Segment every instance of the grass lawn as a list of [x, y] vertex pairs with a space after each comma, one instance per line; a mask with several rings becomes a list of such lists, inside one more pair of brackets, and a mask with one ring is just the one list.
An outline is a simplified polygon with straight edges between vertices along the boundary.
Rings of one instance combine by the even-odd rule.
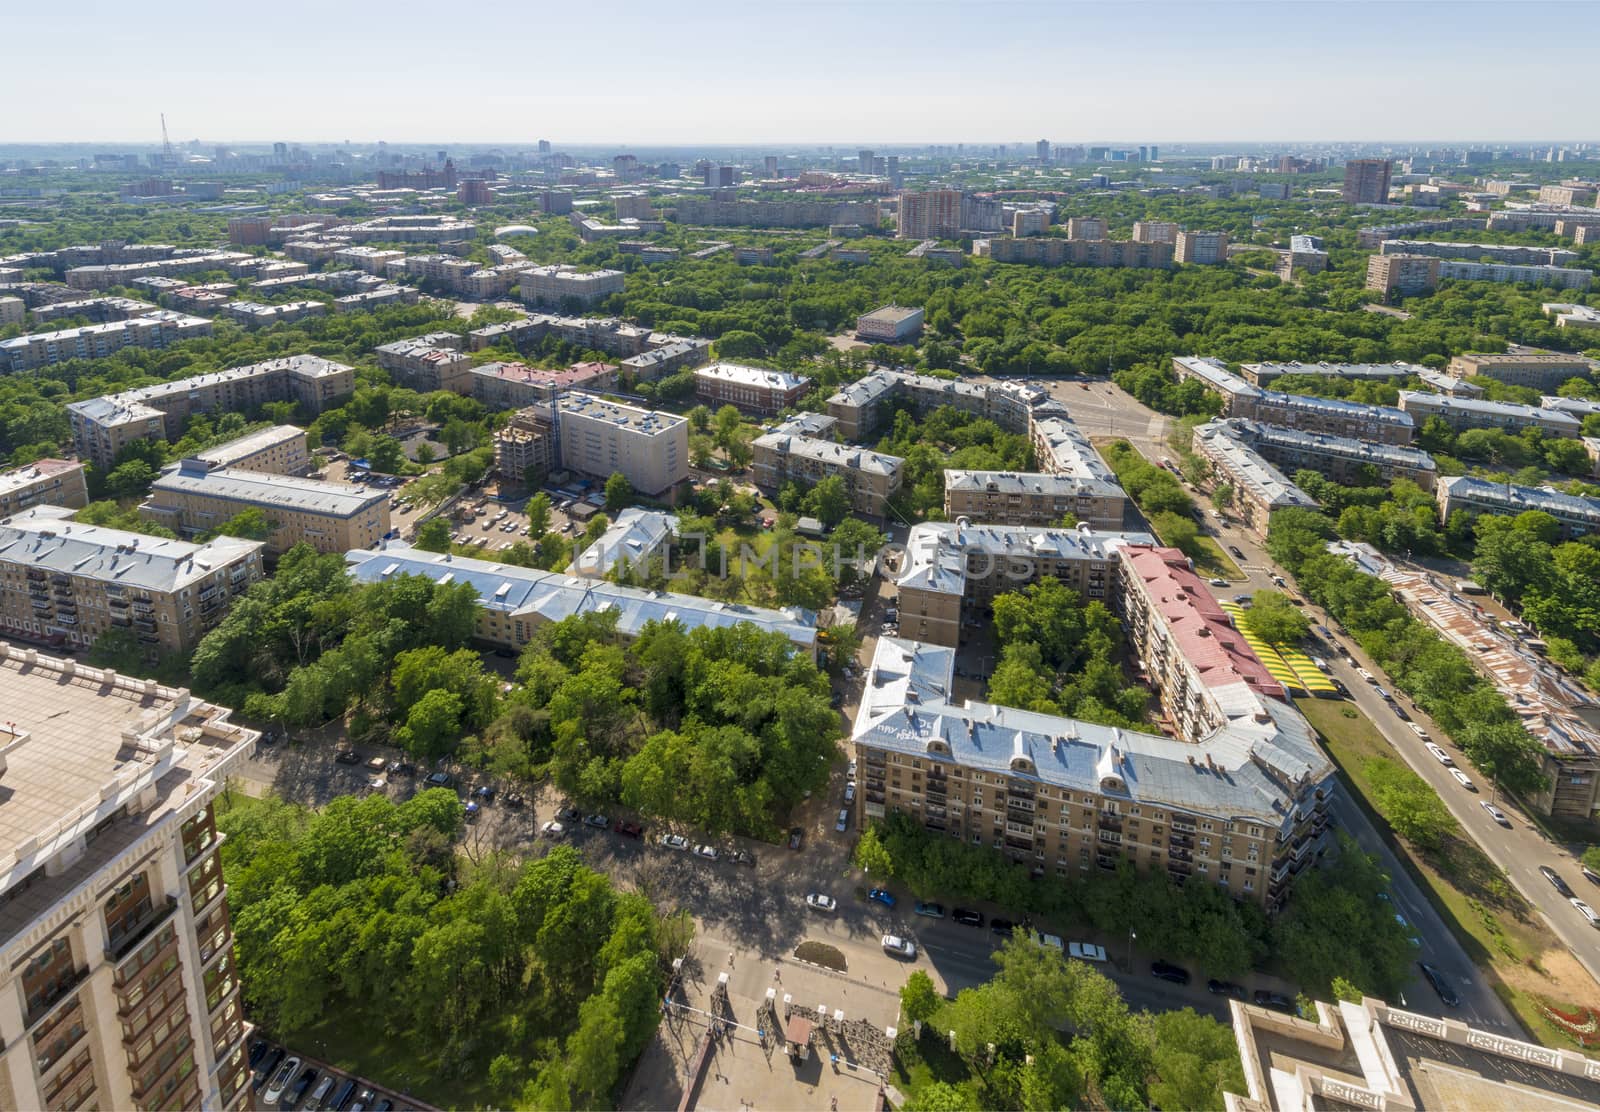
[[[1520, 1019], [1533, 1038], [1546, 1045], [1571, 1049], [1582, 1049], [1540, 1013], [1535, 997], [1540, 995], [1563, 1007], [1572, 1003], [1566, 987], [1587, 984], [1589, 977], [1494, 864], [1473, 841], [1462, 837], [1449, 837], [1438, 851], [1422, 852], [1388, 831], [1397, 854], [1477, 966], [1484, 970], [1494, 991]], [[1369, 759], [1389, 760], [1406, 767], [1369, 719], [1342, 700], [1308, 698], [1295, 701], [1322, 737], [1327, 750], [1339, 768], [1341, 781], [1378, 827], [1387, 831], [1387, 825], [1373, 801], [1372, 787], [1362, 769]]]

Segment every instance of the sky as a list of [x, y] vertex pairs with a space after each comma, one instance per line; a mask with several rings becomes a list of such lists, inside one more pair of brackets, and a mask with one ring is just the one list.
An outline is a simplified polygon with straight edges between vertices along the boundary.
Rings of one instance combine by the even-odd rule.
[[1450, 2], [1077, 3], [1070, 0], [687, 0], [469, 0], [465, 3], [409, 0], [269, 0], [256, 4], [161, 0], [148, 5], [81, 0], [9, 5], [0, 24], [0, 59], [12, 110], [0, 124], [0, 142], [159, 142], [162, 111], [175, 141], [437, 142], [676, 145], [1058, 141], [1097, 142], [1594, 139], [1593, 43], [1600, 28], [1600, 1]]

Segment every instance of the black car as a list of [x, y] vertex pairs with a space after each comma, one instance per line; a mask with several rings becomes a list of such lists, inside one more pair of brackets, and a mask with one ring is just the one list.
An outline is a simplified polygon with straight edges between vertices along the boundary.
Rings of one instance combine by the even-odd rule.
[[1256, 990], [1253, 996], [1253, 1001], [1257, 1006], [1269, 1008], [1294, 1015], [1297, 1011], [1294, 1001], [1279, 993], [1263, 990]]
[[267, 1054], [270, 1048], [268, 1043], [258, 1039], [253, 1042], [249, 1050], [248, 1064], [252, 1069], [256, 1068]]
[[429, 788], [436, 787], [449, 787], [453, 782], [453, 777], [449, 772], [441, 770], [433, 773], [427, 777], [426, 782]]
[[1207, 991], [1214, 995], [1224, 995], [1242, 1001], [1246, 1000], [1246, 990], [1241, 986], [1231, 982], [1213, 978], [1207, 981]]
[[1398, 702], [1391, 702], [1389, 705], [1394, 714], [1403, 721], [1410, 721], [1410, 716]]
[[789, 832], [789, 840], [788, 844], [790, 849], [797, 851], [801, 848], [803, 842], [804, 832], [802, 827], [792, 827]]
[[1453, 987], [1439, 969], [1425, 962], [1419, 962], [1418, 964], [1424, 975], [1442, 1002], [1449, 1007], [1457, 1007], [1460, 1003], [1460, 999]]
[[480, 785], [473, 790], [472, 797], [486, 804], [494, 802], [496, 791], [492, 786], [486, 785]]
[[563, 821], [577, 825], [583, 821], [583, 817], [580, 811], [573, 807], [568, 806], [558, 810], [558, 818]]
[[358, 751], [351, 749], [341, 749], [336, 753], [335, 758], [336, 763], [355, 765], [361, 763], [361, 757]]
[[357, 1090], [356, 1081], [347, 1079], [343, 1086], [338, 1089], [329, 1101], [327, 1108], [335, 1110], [344, 1110], [353, 1100]]
[[298, 1078], [284, 1095], [281, 1102], [282, 1106], [291, 1108], [297, 1105], [318, 1077], [319, 1071], [313, 1067], [308, 1067], [302, 1071]]
[[754, 854], [748, 851], [742, 850], [737, 850], [731, 856], [731, 860], [737, 864], [753, 867], [757, 864]]
[[1013, 932], [1015, 925], [1011, 920], [1003, 918], [998, 917], [991, 919], [989, 929], [995, 934], [1008, 936]]
[[1569, 885], [1550, 866], [1540, 866], [1539, 871], [1545, 878], [1563, 897], [1570, 899], [1575, 895]]
[[512, 792], [503, 797], [503, 804], [507, 807], [513, 809], [521, 809], [525, 804], [525, 799], [520, 793]]
[[1172, 963], [1160, 960], [1151, 963], [1150, 972], [1153, 977], [1172, 983], [1180, 985], [1187, 985], [1190, 981], [1191, 977], [1188, 971], [1182, 967]]
[[412, 762], [398, 759], [390, 762], [387, 767], [387, 770], [390, 775], [397, 775], [410, 776], [414, 775], [416, 771], [416, 767]]
[[1237, 559], [1241, 560], [1246, 559], [1245, 554], [1236, 545], [1229, 545], [1228, 549], [1231, 555]]
[[954, 922], [962, 925], [981, 928], [984, 924], [984, 916], [978, 911], [959, 907], [952, 910], [951, 917]]
[[259, 1066], [251, 1088], [256, 1092], [260, 1091], [282, 1062], [286, 1056], [286, 1051], [281, 1047], [273, 1050]]

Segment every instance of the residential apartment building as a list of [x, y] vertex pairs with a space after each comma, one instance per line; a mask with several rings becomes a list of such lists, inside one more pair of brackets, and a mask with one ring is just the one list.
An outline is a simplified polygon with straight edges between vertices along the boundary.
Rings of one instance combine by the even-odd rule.
[[858, 317], [856, 322], [857, 340], [873, 343], [904, 344], [914, 342], [923, 330], [924, 309], [891, 305], [880, 308]]
[[811, 486], [833, 475], [843, 479], [854, 513], [882, 520], [888, 515], [888, 501], [900, 490], [904, 460], [811, 434], [820, 428], [816, 415], [803, 415], [792, 422], [788, 422], [752, 441], [752, 469], [755, 485], [770, 494], [776, 492], [791, 479]]
[[1441, 260], [1435, 257], [1418, 255], [1373, 255], [1368, 260], [1365, 288], [1382, 293], [1387, 297], [1399, 296], [1404, 297], [1421, 296], [1437, 288], [1440, 277]]
[[77, 454], [83, 460], [107, 468], [126, 444], [141, 439], [172, 441], [179, 439], [190, 416], [198, 413], [253, 412], [268, 401], [295, 401], [305, 415], [314, 416], [355, 391], [355, 369], [314, 355], [296, 355], [67, 404], [67, 412]]
[[1444, 260], [1439, 263], [1438, 275], [1441, 280], [1487, 281], [1501, 283], [1524, 283], [1568, 289], [1587, 290], [1594, 276], [1590, 270], [1555, 266], [1533, 265], [1518, 265]]
[[21, 298], [9, 296], [0, 296], [0, 327], [11, 325], [19, 325], [23, 323], [26, 312], [26, 304]]
[[[963, 195], [961, 191], [941, 189], [922, 192], [902, 192], [899, 196], [897, 237], [903, 239], [926, 240], [952, 239], [958, 237], [961, 227], [961, 208]], [[828, 224], [849, 222], [870, 223], [865, 221], [829, 220]]]
[[621, 369], [627, 373], [635, 383], [655, 380], [683, 369], [697, 366], [708, 358], [710, 350], [710, 342], [697, 338], [682, 338], [622, 360]]
[[772, 416], [794, 407], [810, 389], [812, 380], [802, 375], [727, 362], [716, 362], [694, 372], [696, 396], [699, 401], [713, 409], [726, 405], [732, 405], [744, 412], [760, 416]]
[[1029, 583], [1045, 578], [1056, 578], [1086, 598], [1112, 602], [1118, 597], [1116, 549], [1126, 543], [1151, 543], [1149, 534], [1093, 531], [1086, 526], [1062, 528], [976, 524], [960, 521], [919, 523], [910, 530], [895, 578], [899, 595], [900, 629], [910, 639], [953, 647], [958, 644], [963, 621], [979, 619], [1000, 592], [1023, 590]]
[[688, 420], [669, 413], [645, 410], [578, 391], [568, 391], [549, 403], [535, 404], [515, 415], [509, 425], [495, 434], [497, 464], [508, 477], [529, 479], [544, 470], [570, 470], [602, 480], [617, 472], [623, 473], [635, 490], [648, 497], [671, 499], [688, 476]]
[[0, 951], [8, 1004], [0, 1013], [0, 1103], [9, 1108], [177, 1108], [235, 1110], [251, 1107], [245, 1021], [211, 801], [252, 752], [259, 733], [229, 722], [229, 711], [176, 690], [0, 641], [0, 740], [6, 749], [5, 839], [0, 848], [11, 865], [0, 884]]
[[1177, 263], [1195, 265], [1212, 265], [1226, 263], [1229, 239], [1228, 233], [1216, 231], [1185, 231], [1178, 233], [1175, 242], [1174, 258]]
[[1548, 436], [1574, 438], [1581, 434], [1581, 421], [1569, 413], [1535, 406], [1489, 401], [1476, 398], [1459, 398], [1402, 389], [1399, 399], [1401, 409], [1412, 415], [1418, 427], [1431, 417], [1439, 417], [1456, 432], [1477, 428], [1493, 428], [1513, 432], [1530, 427], [1538, 427]]
[[88, 494], [83, 463], [76, 461], [53, 459], [42, 459], [32, 463], [0, 473], [0, 520], [35, 505], [54, 505], [77, 509], [88, 505]]
[[948, 520], [967, 519], [980, 523], [1010, 526], [1060, 526], [1068, 514], [1074, 521], [1098, 530], [1114, 530], [1122, 527], [1127, 499], [1119, 486], [1065, 474], [1035, 473], [948, 469], [944, 471], [945, 515]]
[[851, 736], [859, 764], [862, 826], [893, 812], [908, 814], [930, 831], [993, 848], [1041, 875], [1079, 876], [1128, 864], [1165, 872], [1175, 883], [1217, 883], [1233, 895], [1275, 910], [1293, 877], [1313, 861], [1328, 823], [1334, 769], [1316, 745], [1315, 735], [1175, 551], [1130, 544], [1114, 552], [1125, 588], [1118, 596], [1146, 669], [1181, 728], [1176, 739], [952, 697], [955, 649], [899, 638], [880, 638]]
[[333, 259], [337, 265], [359, 269], [380, 277], [385, 276], [387, 265], [392, 262], [401, 263], [406, 259], [405, 252], [393, 249], [384, 249], [361, 245], [341, 247], [334, 252]]
[[1386, 240], [1380, 244], [1380, 253], [1386, 255], [1399, 254], [1431, 256], [1443, 259], [1477, 261], [1487, 258], [1495, 263], [1563, 266], [1575, 262], [1579, 257], [1578, 252], [1558, 248], [1445, 241]]
[[312, 468], [305, 430], [292, 425], [279, 425], [253, 432], [196, 453], [195, 457], [213, 468], [226, 468], [283, 475], [303, 475]]
[[1454, 357], [1448, 367], [1449, 371], [1464, 378], [1480, 376], [1515, 385], [1524, 386], [1543, 391], [1553, 391], [1572, 378], [1594, 379], [1600, 365], [1587, 357], [1548, 352], [1523, 354], [1468, 353]]
[[463, 341], [456, 333], [436, 332], [420, 337], [383, 344], [375, 349], [380, 367], [389, 372], [396, 384], [424, 393], [442, 390], [447, 390], [466, 395], [471, 392], [471, 359], [462, 349]]
[[1193, 452], [1208, 463], [1208, 471], [1201, 485], [1212, 494], [1224, 485], [1231, 490], [1231, 496], [1217, 508], [1238, 515], [1246, 526], [1262, 540], [1266, 538], [1271, 514], [1285, 508], [1318, 509], [1318, 503], [1255, 450], [1245, 438], [1235, 436], [1229, 422], [1211, 422], [1194, 430], [1191, 443]]
[[356, 243], [374, 242], [440, 243], [454, 241], [471, 241], [476, 235], [476, 224], [447, 215], [410, 214], [381, 217], [353, 224], [336, 225], [327, 229], [329, 234], [345, 237]]
[[36, 369], [73, 359], [94, 359], [105, 358], [126, 347], [162, 349], [181, 341], [212, 336], [212, 322], [204, 318], [162, 309], [151, 309], [141, 316], [62, 330], [24, 335], [0, 341], [0, 372], [17, 373]]
[[571, 573], [597, 579], [606, 579], [616, 572], [638, 571], [642, 576], [657, 572], [664, 575], [670, 573], [670, 549], [677, 532], [677, 518], [672, 514], [629, 507], [621, 511], [600, 537], [584, 548], [567, 569]]
[[1444, 372], [1424, 369], [1418, 372], [1417, 376], [1424, 386], [1435, 392], [1454, 397], [1481, 397], [1485, 392], [1484, 388], [1466, 379], [1456, 377]]
[[1538, 488], [1485, 480], [1468, 475], [1440, 479], [1434, 490], [1443, 522], [1457, 509], [1473, 513], [1487, 513], [1511, 517], [1530, 510], [1538, 510], [1550, 514], [1560, 525], [1563, 539], [1568, 540], [1600, 531], [1600, 499], [1571, 495], [1549, 488]]
[[1384, 204], [1389, 196], [1392, 162], [1384, 159], [1356, 159], [1346, 162], [1341, 198], [1345, 203], [1360, 204]]
[[1262, 389], [1231, 373], [1221, 361], [1210, 357], [1176, 356], [1172, 362], [1178, 380], [1197, 379], [1223, 400], [1222, 417], [1236, 417], [1331, 435], [1374, 440], [1387, 444], [1409, 444], [1414, 432], [1413, 417], [1401, 409]]
[[150, 658], [188, 652], [221, 617], [232, 599], [261, 577], [261, 544], [225, 536], [201, 545], [73, 522], [73, 511], [65, 506], [37, 505], [0, 520], [0, 636], [85, 649], [111, 627], [130, 629]]
[[1067, 239], [1094, 241], [1107, 239], [1107, 225], [1105, 219], [1098, 217], [1070, 217], [1066, 223]]
[[1337, 484], [1348, 486], [1385, 485], [1397, 478], [1409, 479], [1425, 490], [1432, 490], [1437, 474], [1435, 462], [1427, 452], [1411, 447], [1382, 443], [1362, 438], [1335, 436], [1231, 417], [1211, 424], [1226, 426], [1232, 437], [1249, 445], [1263, 458], [1288, 474], [1304, 469], [1316, 471]]
[[1600, 329], [1600, 310], [1586, 305], [1567, 303], [1542, 303], [1541, 308], [1545, 316], [1553, 317], [1557, 328], [1586, 329]]
[[572, 304], [587, 308], [595, 306], [609, 296], [623, 291], [624, 272], [605, 269], [590, 271], [582, 271], [570, 265], [560, 264], [533, 268], [522, 272], [518, 282], [523, 303], [532, 306], [561, 307]]
[[1537, 201], [1542, 204], [1570, 206], [1593, 206], [1596, 202], [1597, 188], [1594, 184], [1581, 182], [1564, 182], [1559, 184], [1545, 184], [1540, 187]]
[[985, 384], [891, 371], [877, 371], [845, 386], [828, 399], [829, 414], [838, 421], [840, 435], [847, 440], [861, 440], [878, 428], [890, 402], [904, 403], [920, 416], [944, 405], [994, 421], [1009, 432], [1028, 432], [1035, 406], [1045, 405], [1049, 397], [1042, 389], [1018, 383]]
[[1138, 221], [1133, 225], [1132, 240], [1136, 242], [1176, 244], [1177, 236], [1183, 227], [1176, 222], [1154, 221]]
[[878, 201], [781, 201], [725, 200], [684, 197], [673, 201], [673, 219], [681, 224], [707, 226], [738, 226], [758, 228], [826, 228], [836, 224], [853, 224], [876, 228], [882, 219]]
[[324, 316], [330, 311], [326, 303], [315, 300], [305, 300], [273, 304], [260, 303], [244, 300], [226, 302], [222, 309], [225, 316], [246, 329], [255, 329]]
[[477, 640], [491, 646], [520, 650], [546, 625], [580, 614], [612, 612], [617, 615], [617, 633], [624, 639], [636, 638], [649, 622], [676, 621], [686, 630], [698, 628], [726, 628], [746, 623], [768, 632], [779, 632], [808, 657], [814, 660], [817, 648], [815, 614], [800, 608], [771, 610], [676, 593], [633, 588], [582, 575], [532, 569], [501, 563], [417, 550], [393, 540], [374, 550], [356, 550], [347, 554], [348, 574], [358, 582], [386, 582], [405, 575], [419, 575], [433, 582], [470, 583], [478, 590], [479, 618], [475, 633]]
[[1038, 209], [1018, 209], [1012, 215], [1011, 235], [1018, 238], [1035, 235], [1044, 235], [1052, 224], [1049, 210]]
[[325, 554], [370, 547], [381, 541], [390, 530], [389, 495], [384, 490], [254, 470], [215, 468], [201, 459], [186, 459], [166, 470], [153, 482], [149, 496], [139, 508], [140, 516], [189, 537], [209, 533], [246, 510], [259, 510], [272, 527], [265, 541], [267, 554], [279, 555], [302, 542]]
[[981, 257], [989, 257], [998, 262], [1048, 266], [1076, 265], [1139, 268], [1169, 268], [1173, 265], [1175, 246], [1169, 243], [1113, 240], [1065, 239], [1046, 237], [1030, 237], [1025, 239], [1005, 238], [973, 240], [973, 255]]
[[504, 427], [495, 431], [493, 441], [496, 473], [506, 479], [531, 487], [542, 484], [552, 470], [552, 443], [549, 433], [548, 408], [542, 417], [533, 406], [515, 412]]
[[566, 390], [605, 391], [615, 388], [618, 368], [614, 365], [596, 362], [575, 363], [565, 370], [550, 370], [513, 362], [494, 362], [470, 368], [471, 395], [491, 410], [518, 408], [549, 401]]
[[202, 252], [145, 261], [81, 266], [68, 269], [65, 274], [66, 284], [73, 289], [98, 290], [130, 285], [135, 278], [154, 276], [172, 277], [214, 270], [223, 270], [256, 258], [239, 252]]
[[1291, 361], [1279, 363], [1244, 363], [1240, 365], [1239, 375], [1252, 385], [1264, 386], [1280, 377], [1304, 375], [1358, 381], [1386, 381], [1419, 376], [1427, 370], [1419, 365], [1402, 362], [1380, 364], [1319, 362], [1314, 364]]

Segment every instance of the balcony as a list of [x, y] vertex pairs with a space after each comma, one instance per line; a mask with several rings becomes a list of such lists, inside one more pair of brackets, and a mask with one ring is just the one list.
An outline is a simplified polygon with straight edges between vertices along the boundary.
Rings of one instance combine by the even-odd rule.
[[136, 948], [154, 934], [156, 930], [172, 916], [177, 907], [176, 897], [166, 896], [160, 902], [153, 904], [150, 910], [133, 926], [119, 933], [113, 931], [108, 938], [108, 944], [104, 952], [108, 961], [119, 964]]
[[1032, 814], [1036, 809], [1036, 805], [1031, 796], [1020, 796], [1012, 791], [1007, 800], [1008, 809], [1023, 811]]
[[1012, 836], [1027, 841], [1031, 845], [1034, 835], [1034, 831], [1031, 825], [1021, 824], [1007, 821], [1004, 828], [1008, 836]]
[[1184, 862], [1188, 862], [1193, 860], [1193, 853], [1188, 849], [1182, 848], [1174, 844], [1169, 847], [1168, 854], [1174, 860]]
[[87, 975], [87, 969], [77, 968], [60, 977], [49, 992], [40, 996], [29, 1008], [25, 1016], [25, 1024], [30, 1030], [49, 1018], [61, 1002], [71, 996]]
[[1098, 815], [1098, 826], [1100, 830], [1120, 833], [1123, 829], [1123, 823], [1121, 817], [1115, 813], [1101, 811]]
[[1170, 842], [1173, 846], [1188, 849], [1192, 849], [1194, 845], [1193, 839], [1189, 834], [1178, 833], [1175, 827], [1174, 831], [1170, 836]]

